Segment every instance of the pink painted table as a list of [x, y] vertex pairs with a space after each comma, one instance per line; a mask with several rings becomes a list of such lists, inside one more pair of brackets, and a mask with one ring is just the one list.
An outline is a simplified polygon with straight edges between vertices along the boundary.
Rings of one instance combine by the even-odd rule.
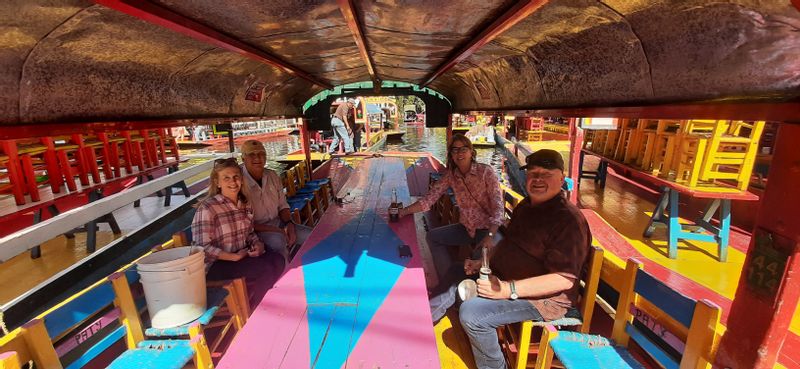
[[[256, 307], [242, 331], [238, 333], [217, 367], [221, 369], [262, 368], [266, 369], [339, 368], [436, 368], [440, 366], [413, 217], [407, 217], [395, 223], [389, 223], [386, 212], [394, 189], [405, 204], [410, 204], [407, 176], [416, 166], [406, 167], [402, 158], [383, 157], [362, 159], [357, 165], [338, 166], [339, 170], [351, 171], [343, 185], [335, 184], [339, 197], [344, 197], [344, 205], [329, 208], [283, 276]], [[401, 257], [399, 245], [408, 245], [412, 257]]]

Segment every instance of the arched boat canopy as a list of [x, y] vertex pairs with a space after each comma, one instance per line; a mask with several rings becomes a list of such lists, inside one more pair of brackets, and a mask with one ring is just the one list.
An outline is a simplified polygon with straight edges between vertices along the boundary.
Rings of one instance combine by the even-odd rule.
[[200, 0], [194, 1], [39, 0], [0, 2], [0, 125], [162, 119], [273, 116], [301, 116], [304, 104], [323, 90], [360, 81], [399, 81], [432, 88], [446, 97], [457, 111], [583, 107], [635, 106], [734, 99], [747, 102], [797, 102], [800, 95], [800, 11], [789, 1], [736, 0], [727, 2], [699, 0], [676, 1], [586, 0], [521, 1], [495, 0], [409, 1], [332, 1]]

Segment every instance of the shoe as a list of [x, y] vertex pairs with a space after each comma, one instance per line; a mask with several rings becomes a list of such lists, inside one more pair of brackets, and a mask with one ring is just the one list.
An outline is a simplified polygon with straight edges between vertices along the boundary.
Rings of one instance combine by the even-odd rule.
[[353, 151], [349, 152], [346, 152], [345, 155], [350, 155], [356, 153]]

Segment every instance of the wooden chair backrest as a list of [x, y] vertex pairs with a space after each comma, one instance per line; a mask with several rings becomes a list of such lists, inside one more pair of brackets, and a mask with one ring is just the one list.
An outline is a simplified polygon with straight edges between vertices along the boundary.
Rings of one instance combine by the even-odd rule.
[[0, 338], [0, 352], [16, 351], [20, 362], [33, 361], [37, 368], [60, 369], [66, 365], [70, 368], [82, 368], [119, 340], [125, 339], [128, 349], [133, 348], [144, 339], [137, 307], [134, 303], [128, 282], [138, 280], [138, 274], [133, 269], [126, 272], [118, 272], [78, 293], [2, 338]]
[[604, 249], [593, 245], [588, 257], [586, 274], [584, 277], [584, 284], [582, 290], [579, 308], [583, 321], [580, 330], [583, 333], [588, 333], [591, 323], [592, 317], [594, 310], [604, 257]]
[[633, 295], [620, 300], [614, 326], [614, 338], [621, 344], [627, 344], [628, 338], [632, 339], [652, 358], [665, 368], [703, 368], [713, 361], [716, 352], [717, 338], [716, 328], [720, 318], [720, 308], [707, 300], [697, 301], [679, 293], [651, 274], [637, 269]]

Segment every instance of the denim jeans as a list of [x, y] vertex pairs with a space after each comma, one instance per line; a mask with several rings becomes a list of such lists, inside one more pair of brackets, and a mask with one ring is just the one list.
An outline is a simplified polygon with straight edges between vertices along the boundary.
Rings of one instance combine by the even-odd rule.
[[[288, 264], [288, 241], [285, 233], [281, 232], [269, 232], [266, 231], [262, 232], [257, 232], [258, 237], [265, 245], [267, 250], [271, 250], [282, 255]], [[295, 243], [299, 245], [303, 244], [313, 229], [303, 225], [295, 224], [296, 238]]]
[[[448, 246], [475, 245], [479, 242], [488, 234], [488, 230], [484, 229], [480, 229], [476, 230], [475, 237], [470, 237], [466, 228], [462, 224], [457, 223], [434, 228], [427, 233], [427, 240], [436, 270], [440, 280], [441, 286], [443, 277], [454, 263], [448, 251]], [[478, 249], [476, 254], [472, 255], [472, 259], [480, 259], [480, 254]], [[463, 261], [459, 260], [458, 263], [463, 269]]]
[[462, 303], [459, 312], [459, 319], [469, 339], [477, 367], [481, 369], [503, 369], [507, 368], [498, 340], [496, 328], [506, 324], [528, 320], [543, 321], [542, 316], [530, 302], [521, 299], [517, 300], [506, 299], [502, 300], [493, 300], [480, 297], [476, 297]]
[[334, 132], [334, 137], [332, 141], [329, 149], [329, 153], [334, 153], [338, 151], [338, 147], [340, 140], [344, 142], [345, 150], [346, 153], [350, 153], [353, 152], [353, 143], [351, 138], [343, 121], [337, 117], [333, 117], [331, 120], [331, 125]]

